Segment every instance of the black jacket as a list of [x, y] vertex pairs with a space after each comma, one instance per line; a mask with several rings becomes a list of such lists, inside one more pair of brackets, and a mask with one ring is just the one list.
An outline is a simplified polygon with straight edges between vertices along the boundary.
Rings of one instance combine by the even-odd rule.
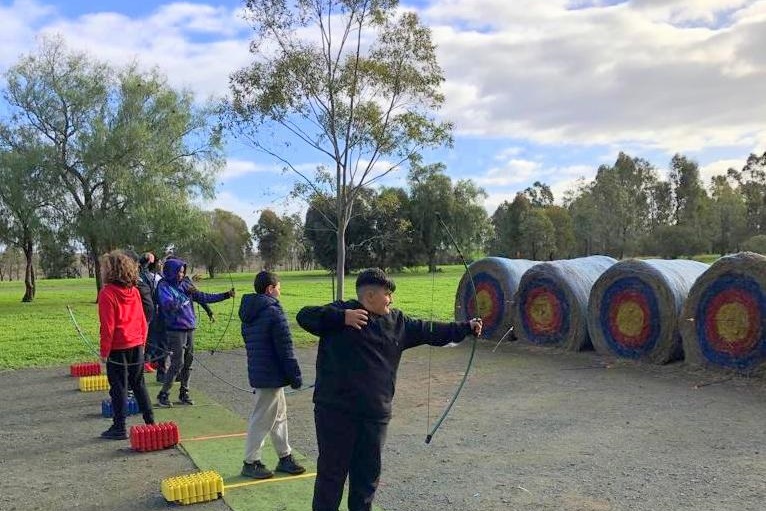
[[153, 319], [154, 313], [154, 302], [152, 294], [152, 290], [146, 283], [139, 279], [136, 287], [138, 288], [141, 298], [142, 302], [142, 306], [147, 324], [151, 323]]
[[346, 302], [338, 301], [326, 306], [303, 308], [298, 314], [297, 319], [300, 326], [309, 332], [320, 337], [316, 366], [317, 372], [314, 396], [314, 403], [348, 413], [359, 418], [383, 422], [388, 422], [391, 416], [391, 404], [395, 391], [396, 375], [403, 350], [424, 344], [442, 346], [452, 342], [460, 342], [471, 333], [470, 323], [466, 322], [440, 323], [407, 318], [401, 311], [394, 309], [387, 315], [381, 316], [370, 313], [368, 324], [360, 330], [345, 326], [345, 310], [364, 308], [360, 302], [353, 300]]
[[290, 332], [283, 309], [276, 299], [264, 294], [245, 294], [242, 299], [239, 311], [239, 316], [242, 322], [241, 330], [247, 351], [249, 384], [254, 388], [277, 388], [289, 385], [299, 387], [302, 383], [301, 371], [294, 353]]

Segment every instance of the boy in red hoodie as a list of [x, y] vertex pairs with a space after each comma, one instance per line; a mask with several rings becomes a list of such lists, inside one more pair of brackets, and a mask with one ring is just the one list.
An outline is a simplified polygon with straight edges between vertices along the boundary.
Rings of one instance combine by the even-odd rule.
[[125, 424], [126, 420], [126, 403], [128, 389], [133, 390], [135, 398], [146, 424], [154, 424], [153, 412], [143, 376], [144, 362], [144, 348], [147, 332], [147, 322], [142, 305], [142, 301], [137, 285], [139, 277], [137, 263], [121, 251], [112, 251], [101, 258], [103, 280], [105, 285], [98, 294], [98, 306], [100, 325], [100, 354], [106, 365], [113, 411], [113, 425], [101, 434], [103, 438], [121, 440], [128, 438]]

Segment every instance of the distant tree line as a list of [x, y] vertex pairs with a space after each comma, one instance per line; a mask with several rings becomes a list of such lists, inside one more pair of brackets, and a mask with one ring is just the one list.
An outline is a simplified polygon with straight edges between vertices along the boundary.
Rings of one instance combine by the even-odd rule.
[[730, 168], [725, 174], [713, 176], [709, 183], [702, 183], [698, 163], [678, 153], [671, 159], [666, 179], [662, 179], [657, 169], [645, 160], [621, 153], [613, 166], [600, 166], [592, 182], [584, 182], [565, 197], [564, 202], [571, 219], [575, 242], [570, 252], [576, 256], [598, 253], [621, 257], [640, 255], [653, 255], [670, 258], [706, 253], [726, 254], [744, 249], [763, 251], [764, 247], [760, 237], [766, 234], [766, 153], [760, 156], [751, 153], [740, 169]]
[[[443, 164], [414, 166], [408, 176], [406, 188], [365, 189], [360, 196], [347, 231], [348, 251], [345, 272], [375, 265], [394, 270], [414, 266], [427, 266], [433, 270], [439, 263], [458, 262], [457, 255], [435, 215], [439, 212], [470, 260], [487, 255], [538, 260], [549, 260], [600, 254], [616, 257], [653, 256], [668, 258], [688, 257], [705, 253], [725, 254], [745, 250], [766, 253], [766, 154], [748, 156], [741, 169], [729, 169], [725, 174], [714, 176], [707, 185], [701, 181], [698, 163], [678, 153], [671, 159], [666, 179], [650, 162], [621, 153], [613, 165], [601, 165], [592, 181], [582, 180], [557, 204], [549, 186], [539, 181], [500, 205], [489, 217], [482, 205], [487, 193], [470, 180], [451, 181]], [[273, 211], [265, 211], [252, 231], [267, 267], [274, 267], [291, 254], [299, 253], [301, 261], [316, 261], [320, 266], [334, 271], [335, 258], [334, 197], [327, 195], [312, 195], [303, 224], [297, 216], [277, 216]]]

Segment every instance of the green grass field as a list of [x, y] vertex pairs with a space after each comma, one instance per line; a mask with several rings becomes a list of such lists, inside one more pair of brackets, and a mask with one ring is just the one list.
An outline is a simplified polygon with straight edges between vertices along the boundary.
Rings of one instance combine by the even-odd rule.
[[[0, 369], [11, 369], [34, 366], [46, 366], [96, 359], [98, 351], [98, 322], [95, 302], [96, 292], [94, 279], [66, 279], [62, 280], [39, 280], [37, 284], [37, 297], [33, 303], [20, 303], [24, 292], [23, 282], [0, 282]], [[465, 269], [461, 266], [447, 266], [433, 276], [425, 270], [393, 275], [398, 286], [394, 298], [394, 306], [414, 317], [448, 320], [452, 319], [456, 287]], [[238, 296], [232, 301], [226, 301], [211, 305], [218, 320], [211, 324], [203, 310], [198, 310], [198, 326], [196, 334], [196, 345], [200, 350], [223, 349], [241, 347], [240, 322], [237, 315], [241, 294], [252, 292], [253, 274], [231, 274]], [[320, 305], [332, 301], [331, 278], [323, 271], [281, 273], [282, 289], [281, 301], [287, 314], [296, 346], [312, 344], [316, 339], [298, 327], [294, 316], [304, 305]], [[212, 279], [203, 279], [198, 284], [199, 289], [206, 292], [223, 292], [231, 286], [228, 273]], [[67, 304], [72, 308], [76, 319], [88, 339], [89, 344], [79, 337], [66, 309]], [[346, 299], [352, 297], [355, 276], [346, 279]], [[231, 313], [233, 317], [226, 329]]]

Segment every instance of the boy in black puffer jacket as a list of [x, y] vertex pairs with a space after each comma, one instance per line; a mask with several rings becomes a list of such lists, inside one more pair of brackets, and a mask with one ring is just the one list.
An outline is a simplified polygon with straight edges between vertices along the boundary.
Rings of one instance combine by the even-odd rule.
[[294, 389], [299, 389], [302, 384], [301, 371], [295, 356], [287, 320], [278, 299], [280, 295], [280, 283], [276, 274], [264, 271], [256, 275], [254, 283], [255, 293], [243, 295], [239, 313], [242, 324], [242, 333], [247, 351], [249, 383], [254, 389], [254, 408], [250, 416], [242, 475], [258, 479], [271, 478], [274, 474], [261, 462], [261, 451], [266, 435], [270, 434], [272, 443], [280, 459], [275, 470], [294, 475], [304, 473], [305, 469], [294, 461], [288, 441], [288, 434], [285, 396], [283, 387], [289, 385]]

